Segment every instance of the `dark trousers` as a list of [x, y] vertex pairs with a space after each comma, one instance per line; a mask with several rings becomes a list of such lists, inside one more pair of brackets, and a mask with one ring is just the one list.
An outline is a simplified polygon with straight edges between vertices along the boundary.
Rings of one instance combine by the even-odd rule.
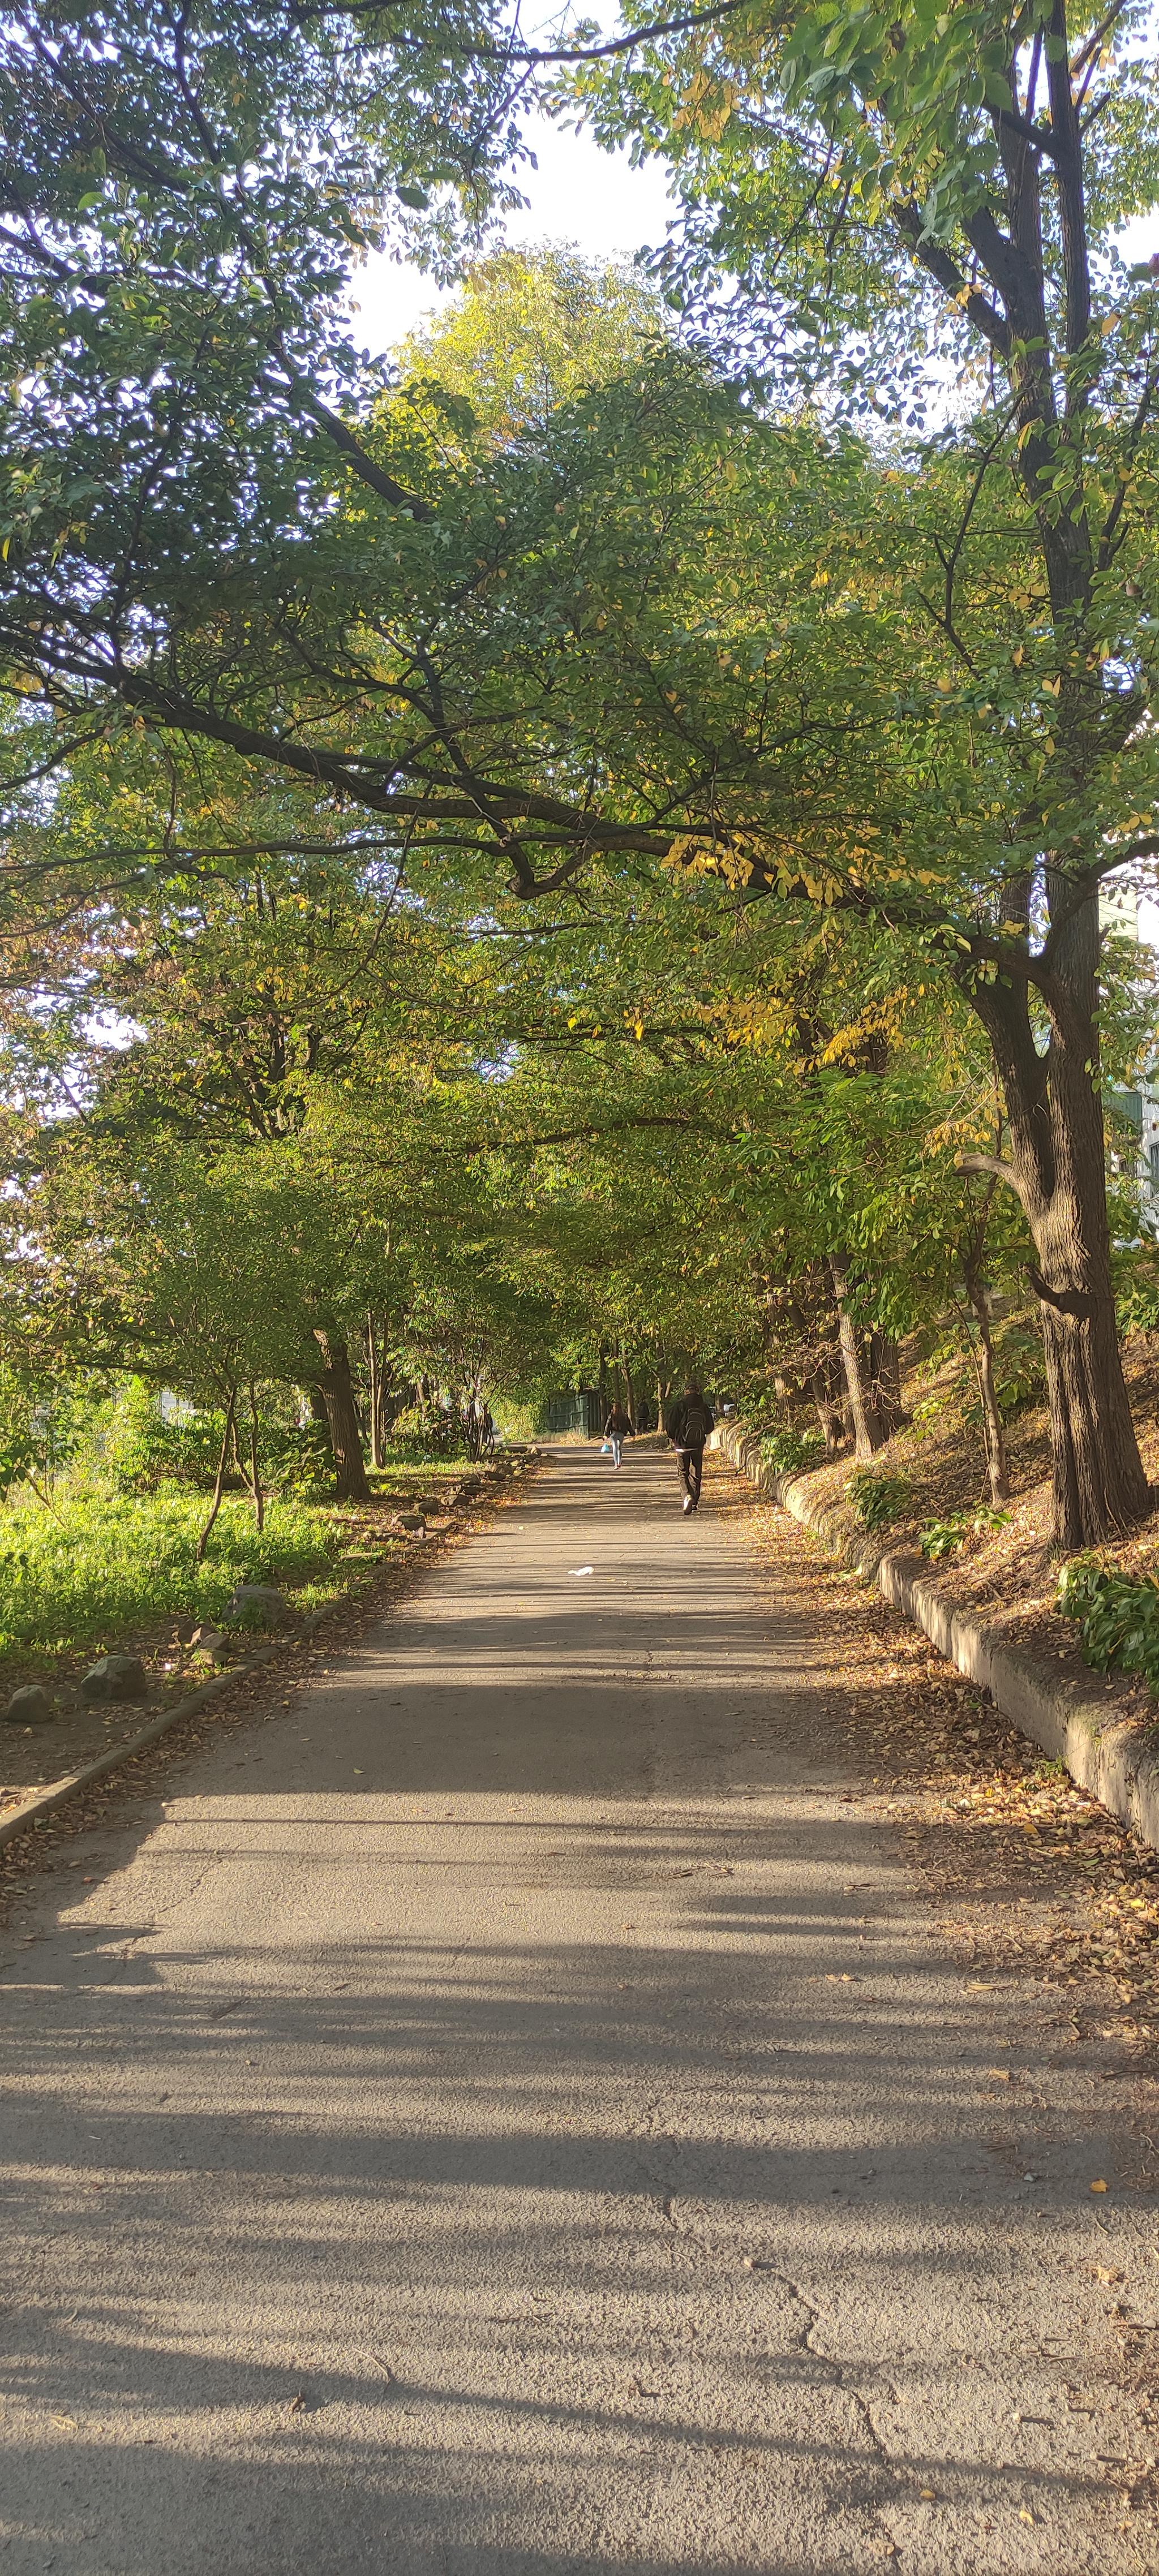
[[700, 1498], [703, 1463], [703, 1448], [695, 1449], [678, 1449], [676, 1453], [679, 1478], [683, 1489], [697, 1507]]

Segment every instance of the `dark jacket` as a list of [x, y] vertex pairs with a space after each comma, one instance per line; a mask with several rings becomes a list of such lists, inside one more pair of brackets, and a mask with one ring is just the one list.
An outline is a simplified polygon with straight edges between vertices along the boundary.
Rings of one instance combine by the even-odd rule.
[[622, 1407], [615, 1403], [610, 1411], [604, 1424], [602, 1436], [606, 1439], [614, 1435], [624, 1438], [631, 1435], [631, 1426], [628, 1416]]
[[670, 1408], [665, 1420], [667, 1436], [675, 1447], [696, 1450], [702, 1449], [708, 1436], [715, 1427], [714, 1416], [704, 1396], [692, 1398], [682, 1395]]

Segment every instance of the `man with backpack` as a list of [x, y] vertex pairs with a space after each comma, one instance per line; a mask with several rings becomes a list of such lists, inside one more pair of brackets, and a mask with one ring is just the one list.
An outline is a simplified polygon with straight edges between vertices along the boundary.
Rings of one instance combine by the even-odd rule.
[[700, 1500], [704, 1445], [715, 1426], [714, 1417], [701, 1390], [694, 1384], [688, 1386], [668, 1411], [665, 1423], [666, 1432], [676, 1451], [679, 1475], [684, 1494], [683, 1510], [686, 1515], [696, 1511]]

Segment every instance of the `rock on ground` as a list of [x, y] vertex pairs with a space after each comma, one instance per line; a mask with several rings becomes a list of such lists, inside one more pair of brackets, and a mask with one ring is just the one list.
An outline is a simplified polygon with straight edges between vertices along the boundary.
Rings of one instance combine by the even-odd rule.
[[121, 1701], [145, 1698], [148, 1690], [147, 1676], [139, 1658], [123, 1654], [113, 1654], [102, 1658], [84, 1674], [80, 1683], [80, 1691], [83, 1698], [90, 1701]]

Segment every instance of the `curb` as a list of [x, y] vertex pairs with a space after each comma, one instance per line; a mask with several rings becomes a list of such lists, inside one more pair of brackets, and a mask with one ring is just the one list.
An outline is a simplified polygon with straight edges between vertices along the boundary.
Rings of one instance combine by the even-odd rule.
[[[0, 1848], [91, 1785], [134, 1758], [188, 1716], [250, 1674], [274, 1660], [279, 1645], [274, 1643], [212, 1678], [159, 1715], [127, 1742], [55, 1781], [0, 1822]], [[309, 1636], [328, 1616], [357, 1597], [347, 1594], [328, 1604], [292, 1633], [295, 1640]]]
[[1159, 1723], [1118, 1717], [1086, 1696], [1083, 1684], [1057, 1678], [1040, 1659], [1003, 1643], [998, 1632], [978, 1615], [962, 1610], [939, 1591], [920, 1556], [853, 1542], [838, 1513], [811, 1502], [808, 1474], [775, 1473], [761, 1463], [755, 1439], [738, 1424], [724, 1423], [711, 1440], [740, 1472], [822, 1541], [925, 1633], [940, 1654], [991, 1696], [998, 1710], [1054, 1759], [1063, 1762], [1077, 1783], [1150, 1847], [1159, 1850]]

